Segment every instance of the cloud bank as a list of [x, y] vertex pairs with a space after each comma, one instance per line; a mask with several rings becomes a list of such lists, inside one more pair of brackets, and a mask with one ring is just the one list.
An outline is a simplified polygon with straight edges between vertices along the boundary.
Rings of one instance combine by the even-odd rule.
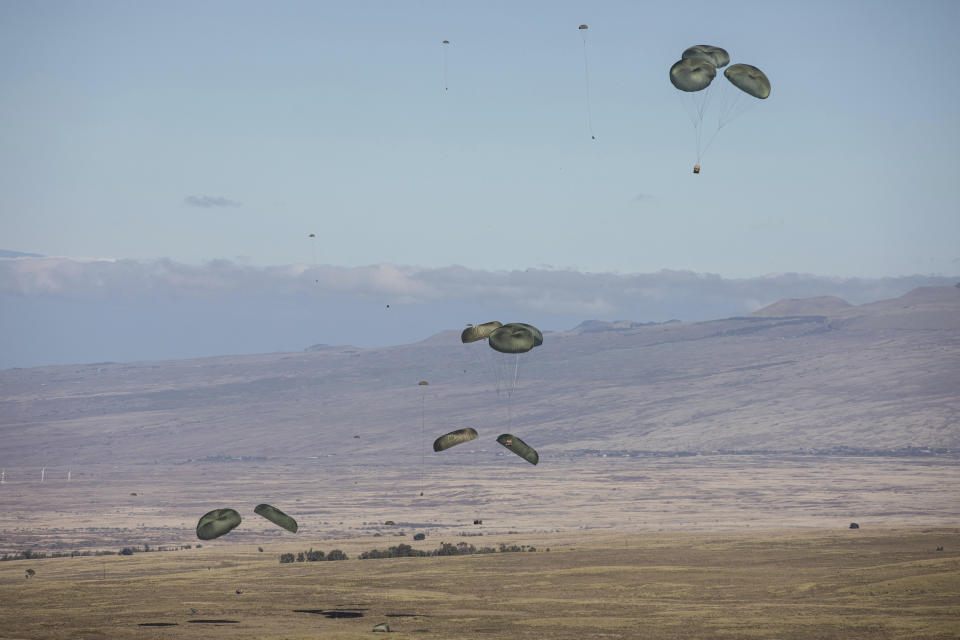
[[953, 285], [959, 278], [921, 275], [876, 279], [838, 278], [789, 273], [742, 279], [685, 271], [662, 271], [644, 274], [589, 273], [567, 270], [486, 271], [456, 266], [432, 268], [386, 264], [352, 267], [293, 265], [254, 267], [223, 260], [192, 266], [168, 260], [80, 259], [57, 257], [0, 258], [0, 368], [83, 362], [167, 359], [217, 355], [300, 350], [317, 343], [374, 346], [415, 343], [443, 330], [494, 319], [531, 322], [545, 330], [567, 330], [586, 320], [666, 321], [672, 319], [695, 321], [743, 315], [781, 299], [834, 295], [856, 304], [895, 297], [919, 286]]
[[184, 205], [205, 208], [228, 207], [241, 207], [240, 203], [221, 196], [199, 195], [191, 195], [184, 198]]
[[253, 267], [219, 259], [200, 265], [187, 265], [170, 260], [84, 259], [57, 257], [22, 258], [0, 260], [0, 292], [20, 296], [59, 296], [90, 299], [154, 297], [185, 298], [245, 295], [260, 296], [332, 295], [359, 300], [387, 300], [410, 305], [426, 305], [459, 301], [546, 314], [581, 316], [586, 319], [612, 319], [651, 320], [664, 319], [701, 320], [715, 317], [713, 309], [724, 309], [726, 314], [748, 313], [781, 299], [833, 295], [857, 304], [898, 296], [918, 286], [955, 285], [957, 277], [918, 275], [872, 279], [828, 277], [806, 274], [786, 273], [743, 279], [728, 279], [716, 274], [666, 270], [643, 274], [589, 273], [568, 270], [530, 269], [523, 271], [485, 271], [456, 266], [432, 268], [386, 264], [352, 267], [292, 265]]

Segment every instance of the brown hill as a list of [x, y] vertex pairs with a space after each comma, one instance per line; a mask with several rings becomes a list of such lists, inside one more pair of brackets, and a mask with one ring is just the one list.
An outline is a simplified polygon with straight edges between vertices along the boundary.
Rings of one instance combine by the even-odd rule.
[[[416, 459], [438, 434], [464, 426], [476, 427], [482, 437], [471, 446], [497, 453], [496, 435], [511, 431], [539, 449], [542, 460], [589, 451], [646, 451], [661, 452], [854, 450], [873, 454], [905, 449], [960, 448], [960, 288], [921, 288], [896, 299], [852, 307], [820, 302], [782, 306], [792, 313], [781, 317], [754, 316], [696, 323], [588, 325], [590, 330], [547, 334], [543, 346], [519, 358], [519, 387], [512, 399], [497, 394], [486, 356], [497, 355], [481, 343], [461, 345], [453, 327], [419, 344], [379, 348], [333, 348], [314, 351], [159, 362], [113, 363], [0, 371], [0, 465], [201, 459], [207, 456], [361, 456]], [[791, 311], [815, 308], [821, 313], [796, 315]], [[421, 409], [426, 437], [421, 443]]]
[[803, 299], [784, 299], [754, 312], [749, 315], [753, 317], [779, 317], [796, 316], [827, 315], [841, 311], [852, 306], [847, 301], [834, 296], [823, 296]]

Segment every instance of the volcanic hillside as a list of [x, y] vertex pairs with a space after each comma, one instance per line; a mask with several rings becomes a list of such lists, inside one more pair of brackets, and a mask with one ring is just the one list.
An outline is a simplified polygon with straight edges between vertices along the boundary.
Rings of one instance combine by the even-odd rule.
[[479, 430], [478, 448], [497, 450], [496, 436], [509, 430], [538, 448], [542, 458], [595, 452], [836, 451], [886, 455], [893, 450], [960, 449], [960, 289], [953, 287], [919, 288], [899, 298], [854, 307], [834, 298], [781, 301], [746, 317], [695, 323], [642, 324], [590, 322], [568, 332], [546, 334], [544, 344], [519, 358], [519, 385], [512, 400], [496, 392], [485, 343], [460, 344], [458, 328], [450, 328], [418, 344], [384, 348], [325, 347], [301, 352], [157, 362], [107, 363], [0, 371], [0, 465], [201, 459], [207, 456], [290, 456], [357, 455], [416, 459], [437, 435], [467, 425]]

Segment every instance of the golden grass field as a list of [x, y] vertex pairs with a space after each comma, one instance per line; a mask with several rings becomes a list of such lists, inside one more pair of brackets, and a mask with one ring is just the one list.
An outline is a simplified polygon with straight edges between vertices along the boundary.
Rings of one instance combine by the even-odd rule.
[[[960, 638], [960, 505], [957, 460], [947, 457], [916, 458], [780, 456], [699, 456], [675, 458], [578, 458], [534, 466], [505, 456], [478, 465], [469, 451], [426, 464], [422, 497], [416, 465], [357, 464], [332, 458], [313, 461], [75, 467], [69, 483], [60, 469], [49, 469], [42, 485], [34, 469], [12, 468], [0, 492], [0, 548], [5, 554], [28, 549], [48, 552], [198, 544], [194, 531], [198, 517], [212, 508], [231, 507], [242, 513], [243, 523], [225, 536], [189, 550], [0, 562], [0, 638], [70, 639], [93, 638], [368, 638], [375, 624], [386, 621], [401, 638]], [[499, 543], [536, 546], [537, 551], [455, 557], [358, 560], [359, 552], [402, 543], [433, 550], [445, 542], [497, 547]], [[251, 512], [260, 501], [275, 504], [298, 520], [300, 532], [289, 534]], [[346, 551], [349, 561], [279, 564], [279, 555], [312, 549]], [[428, 535], [422, 543], [411, 540], [418, 531]]]
[[[369, 637], [375, 624], [387, 621], [397, 637], [426, 638], [876, 638], [905, 639], [960, 638], [960, 528], [884, 528], [852, 530], [622, 533], [597, 531], [434, 538], [412, 543], [411, 536], [320, 540], [298, 537], [262, 546], [222, 543], [182, 551], [115, 556], [9, 561], [0, 564], [0, 636], [7, 639], [156, 638], [243, 638], [288, 639]], [[356, 560], [359, 551], [406, 542], [420, 548], [435, 549], [442, 540], [495, 546], [499, 543], [536, 545], [536, 552], [426, 558]], [[346, 561], [279, 564], [279, 553], [339, 547], [351, 557]], [[352, 612], [360, 617], [330, 617], [319, 612]], [[37, 571], [33, 578], [24, 578], [27, 566]], [[167, 623], [171, 626], [140, 626], [146, 623]]]

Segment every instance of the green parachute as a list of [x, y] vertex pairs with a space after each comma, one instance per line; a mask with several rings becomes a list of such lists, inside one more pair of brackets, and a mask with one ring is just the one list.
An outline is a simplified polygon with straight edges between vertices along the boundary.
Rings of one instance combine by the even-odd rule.
[[707, 61], [717, 68], [721, 68], [729, 64], [730, 60], [729, 54], [722, 48], [710, 45], [695, 45], [685, 50], [682, 55], [682, 59], [700, 58]]
[[726, 69], [724, 73], [725, 77], [735, 86], [744, 92], [758, 99], [765, 99], [770, 96], [771, 86], [769, 80], [765, 74], [759, 69], [751, 65], [745, 64], [735, 64]]
[[494, 321], [469, 326], [461, 332], [461, 342], [467, 344], [488, 338], [490, 334], [498, 328], [502, 326], [502, 322]]
[[509, 323], [498, 328], [490, 334], [488, 340], [489, 346], [500, 353], [509, 354], [520, 354], [525, 353], [542, 343], [542, 334], [534, 327], [520, 323]]
[[670, 81], [679, 90], [690, 93], [704, 90], [711, 84], [716, 75], [716, 67], [711, 61], [698, 58], [687, 58], [676, 62], [670, 69]]
[[532, 325], [518, 322], [519, 323], [510, 323], [510, 326], [514, 326], [521, 327], [526, 329], [532, 333], [534, 337], [534, 347], [541, 346], [543, 343], [543, 336], [541, 331], [536, 327]]
[[259, 504], [254, 510], [255, 513], [267, 519], [281, 527], [295, 534], [298, 529], [298, 525], [295, 519], [286, 514], [280, 510], [268, 504]]
[[196, 530], [197, 537], [202, 540], [211, 540], [226, 534], [236, 527], [241, 523], [241, 518], [239, 513], [233, 509], [225, 508], [213, 510], [205, 514], [199, 519]]
[[472, 428], [463, 428], [448, 433], [436, 439], [433, 444], [433, 451], [440, 452], [452, 447], [478, 438], [478, 434], [476, 430]]
[[502, 434], [497, 438], [497, 442], [522, 458], [534, 465], [538, 465], [539, 456], [536, 450], [531, 447], [519, 438], [511, 434]]

